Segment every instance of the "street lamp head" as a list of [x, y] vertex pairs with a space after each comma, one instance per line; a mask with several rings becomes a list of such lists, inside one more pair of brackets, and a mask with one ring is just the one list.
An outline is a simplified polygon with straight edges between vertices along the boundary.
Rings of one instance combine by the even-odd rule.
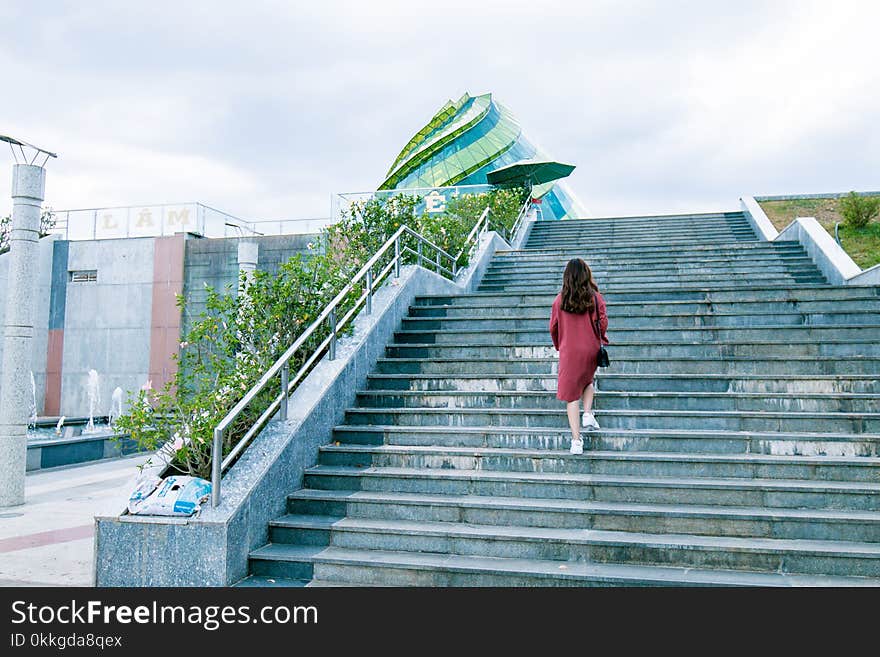
[[[9, 145], [16, 163], [34, 165], [38, 158], [43, 157], [42, 162], [36, 166], [44, 167], [50, 157], [57, 158], [56, 154], [34, 145], [5, 135], [0, 135], [0, 141], [7, 142]], [[28, 157], [28, 152], [32, 152], [31, 158]], [[18, 151], [15, 150], [18, 146]]]

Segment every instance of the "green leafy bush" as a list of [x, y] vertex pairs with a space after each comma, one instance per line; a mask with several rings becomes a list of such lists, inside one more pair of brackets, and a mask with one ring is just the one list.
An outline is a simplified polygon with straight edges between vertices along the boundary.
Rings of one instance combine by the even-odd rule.
[[[12, 221], [11, 214], [0, 218], [0, 254], [8, 251], [10, 247], [9, 241], [11, 232], [11, 225]], [[55, 214], [51, 208], [45, 208], [42, 213], [40, 219], [39, 237], [44, 237], [48, 235], [55, 226], [56, 222]]]
[[[461, 250], [471, 229], [487, 203], [493, 208], [492, 221], [500, 229], [509, 230], [515, 222], [522, 194], [514, 190], [501, 190], [482, 195], [461, 197], [450, 203], [446, 214], [438, 216], [417, 215], [420, 198], [403, 194], [353, 204], [338, 223], [324, 229], [321, 238], [325, 248], [308, 257], [297, 255], [282, 264], [275, 274], [256, 270], [249, 281], [243, 278], [238, 285], [247, 287], [247, 294], [237, 294], [231, 289], [207, 291], [206, 309], [194, 322], [180, 344], [175, 378], [158, 391], [146, 387], [130, 397], [128, 412], [116, 420], [115, 429], [128, 434], [143, 450], [154, 451], [168, 444], [164, 457], [177, 472], [210, 479], [213, 432], [216, 426], [315, 319], [370, 258], [401, 225], [408, 225], [454, 256]], [[253, 424], [281, 390], [278, 376], [245, 409], [224, 436], [224, 457]], [[289, 363], [292, 377], [329, 334], [326, 321]], [[363, 283], [347, 295], [336, 315], [341, 320], [364, 292]], [[376, 276], [395, 255], [391, 248], [373, 269]], [[417, 251], [415, 239], [407, 236], [402, 245]], [[402, 264], [416, 263], [417, 256], [406, 252]], [[458, 265], [465, 266], [469, 255], [466, 249]], [[185, 300], [179, 296], [178, 305], [184, 310]], [[448, 260], [441, 263], [449, 269]]]
[[839, 210], [844, 219], [845, 225], [852, 228], [862, 228], [868, 225], [869, 222], [880, 213], [880, 197], [875, 197], [861, 196], [852, 191], [846, 196], [839, 199]]

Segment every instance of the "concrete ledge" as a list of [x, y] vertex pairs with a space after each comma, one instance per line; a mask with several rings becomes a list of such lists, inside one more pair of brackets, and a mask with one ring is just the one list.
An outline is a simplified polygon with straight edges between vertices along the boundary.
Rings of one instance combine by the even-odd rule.
[[461, 287], [463, 292], [472, 292], [476, 290], [490, 263], [492, 257], [496, 251], [512, 248], [496, 231], [488, 231], [481, 236], [473, 261], [464, 269], [459, 272], [456, 278], [456, 284]]
[[847, 285], [857, 285], [880, 286], [880, 263], [854, 276], [847, 281]]
[[[740, 201], [743, 212], [759, 238], [765, 241], [782, 242], [792, 241], [800, 243], [813, 261], [831, 284], [838, 285], [880, 285], [880, 264], [864, 272], [823, 227], [812, 217], [798, 217], [781, 232], [777, 231], [754, 197], [742, 197]], [[795, 197], [759, 197], [764, 200], [794, 198], [831, 198], [835, 195], [804, 195]]]
[[754, 230], [759, 239], [766, 241], [773, 241], [780, 235], [754, 197], [740, 197], [741, 208], [747, 220]]
[[791, 241], [799, 242], [805, 249], [813, 261], [826, 277], [830, 283], [837, 285], [847, 284], [848, 279], [860, 274], [861, 270], [851, 258], [824, 228], [812, 217], [799, 217], [780, 233], [774, 241], [778, 242]]
[[136, 453], [138, 449], [138, 445], [126, 435], [119, 434], [113, 435], [108, 434], [96, 436], [85, 435], [72, 438], [62, 438], [47, 440], [37, 440], [29, 441], [27, 447], [27, 472], [46, 468], [57, 467], [120, 457]]
[[98, 586], [228, 586], [246, 577], [249, 551], [268, 542], [268, 522], [285, 513], [288, 494], [302, 487], [303, 472], [317, 463], [318, 447], [331, 441], [332, 429], [342, 421], [346, 409], [353, 405], [357, 390], [361, 388], [418, 294], [461, 294], [475, 287], [496, 248], [507, 245], [496, 233], [484, 234], [471, 266], [454, 282], [418, 266], [403, 266], [400, 278], [387, 283], [374, 296], [372, 315], [360, 313], [353, 323], [353, 333], [339, 340], [336, 360], [322, 359], [290, 398], [288, 422], [273, 421], [253, 442], [223, 478], [221, 504], [217, 508], [205, 507], [197, 518], [170, 521], [162, 518], [124, 515], [96, 518], [95, 543], [95, 581]]
[[523, 244], [526, 242], [536, 222], [536, 217], [531, 217], [526, 219], [525, 219], [518, 229], [517, 234], [513, 236], [513, 240], [511, 244], [511, 249], [521, 249]]

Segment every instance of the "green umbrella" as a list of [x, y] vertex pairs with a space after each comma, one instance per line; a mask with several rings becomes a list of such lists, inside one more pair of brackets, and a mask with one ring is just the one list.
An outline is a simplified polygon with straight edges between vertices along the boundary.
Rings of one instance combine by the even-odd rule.
[[487, 179], [490, 184], [497, 185], [510, 185], [523, 184], [529, 188], [566, 177], [574, 170], [576, 166], [554, 161], [525, 159], [494, 170], [487, 174]]

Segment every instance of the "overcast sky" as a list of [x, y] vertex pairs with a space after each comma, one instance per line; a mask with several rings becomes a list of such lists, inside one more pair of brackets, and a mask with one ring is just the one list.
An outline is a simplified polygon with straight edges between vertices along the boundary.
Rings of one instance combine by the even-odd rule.
[[[490, 91], [514, 112], [529, 137], [555, 158], [578, 165], [569, 182], [587, 209], [595, 216], [644, 212], [737, 208], [739, 195], [880, 189], [880, 3], [871, 1], [680, 2], [418, 1], [176, 2], [61, 2], [4, 0], [0, 5], [1, 134], [10, 134], [60, 153], [48, 166], [47, 203], [58, 209], [198, 200], [250, 220], [328, 216], [331, 193], [374, 189], [403, 145], [447, 99]], [[9, 174], [0, 174], [0, 213], [9, 211]]]

